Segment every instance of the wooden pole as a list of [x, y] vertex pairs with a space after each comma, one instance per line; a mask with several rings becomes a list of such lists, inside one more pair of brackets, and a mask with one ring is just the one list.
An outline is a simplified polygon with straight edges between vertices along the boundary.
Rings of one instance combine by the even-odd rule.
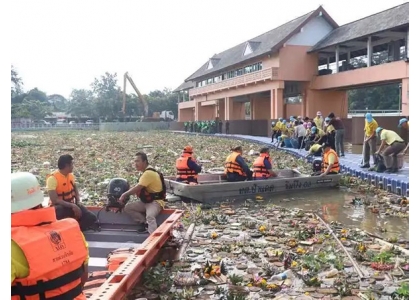
[[186, 233], [185, 234], [182, 245], [181, 246], [175, 256], [174, 261], [179, 261], [183, 256], [190, 241], [195, 228], [195, 224], [194, 223], [190, 225]]

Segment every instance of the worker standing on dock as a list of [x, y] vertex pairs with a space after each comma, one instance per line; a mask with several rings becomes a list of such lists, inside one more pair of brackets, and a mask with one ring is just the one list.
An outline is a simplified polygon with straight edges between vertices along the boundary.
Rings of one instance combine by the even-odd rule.
[[272, 169], [272, 161], [270, 157], [269, 148], [265, 147], [260, 150], [260, 157], [256, 158], [253, 164], [253, 174], [254, 180], [262, 180], [273, 177], [277, 177], [277, 175]]
[[54, 207], [42, 208], [44, 197], [37, 179], [33, 174], [25, 172], [11, 173], [11, 300], [28, 299], [71, 299], [82, 300], [86, 298], [82, 290], [88, 276], [88, 261], [89, 257], [88, 246], [76, 220], [69, 218], [57, 221]]
[[324, 176], [332, 174], [338, 174], [340, 170], [339, 161], [339, 159], [337, 154], [332, 148], [331, 150], [331, 145], [327, 143], [326, 143], [322, 145], [323, 151], [323, 165], [322, 174], [319, 176]]
[[88, 210], [86, 207], [81, 204], [80, 197], [73, 173], [73, 157], [68, 154], [60, 156], [57, 163], [59, 169], [47, 176], [46, 186], [52, 205], [55, 207], [57, 219], [60, 220], [66, 218], [75, 218], [79, 222], [81, 230], [84, 231], [92, 227], [97, 220], [96, 215]]
[[[408, 132], [409, 132], [409, 122], [407, 118], [403, 118], [399, 120], [399, 123], [398, 127], [400, 127], [404, 129]], [[405, 155], [409, 147], [409, 143], [408, 142], [406, 147], [402, 152], [402, 154]]]
[[201, 173], [202, 167], [198, 165], [196, 161], [193, 157], [193, 148], [190, 146], [186, 146], [183, 150], [181, 156], [176, 161], [176, 167], [177, 171], [176, 180], [178, 182], [183, 182], [188, 184], [191, 183], [198, 183], [198, 174]]
[[370, 154], [372, 154], [373, 160], [375, 163], [375, 159], [374, 155], [376, 152], [376, 145], [377, 141], [376, 136], [376, 130], [378, 127], [378, 125], [376, 121], [373, 117], [371, 113], [366, 113], [365, 118], [365, 129], [364, 127], [365, 135], [363, 149], [363, 164], [360, 168], [370, 168]]
[[235, 182], [239, 181], [252, 180], [252, 172], [244, 160], [242, 156], [243, 150], [241, 146], [236, 147], [231, 149], [232, 153], [227, 156], [225, 163], [224, 172], [226, 174], [228, 182]]
[[143, 233], [148, 231], [151, 235], [157, 228], [157, 223], [156, 218], [165, 206], [166, 191], [164, 187], [163, 176], [149, 165], [146, 153], [142, 152], [137, 152], [134, 159], [136, 169], [142, 173], [137, 184], [125, 193], [123, 193], [118, 201], [123, 205], [127, 196], [136, 195], [140, 200], [132, 202], [125, 205], [124, 210], [134, 221], [138, 222], [139, 226], [138, 232]]

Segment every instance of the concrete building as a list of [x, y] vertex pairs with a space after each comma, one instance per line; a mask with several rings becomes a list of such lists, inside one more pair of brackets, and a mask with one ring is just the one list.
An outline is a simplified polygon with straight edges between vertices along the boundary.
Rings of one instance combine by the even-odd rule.
[[409, 61], [409, 4], [406, 3], [341, 26], [321, 7], [278, 27], [215, 55], [209, 59], [180, 86], [174, 91], [180, 93], [178, 108], [179, 121], [214, 120], [217, 116], [222, 120], [245, 120], [245, 103], [250, 106], [250, 116], [252, 120], [265, 120], [294, 115], [314, 117], [319, 109], [325, 115], [332, 111], [340, 117], [347, 117], [347, 90], [365, 86], [393, 83], [401, 83], [401, 98], [403, 115], [409, 115]]

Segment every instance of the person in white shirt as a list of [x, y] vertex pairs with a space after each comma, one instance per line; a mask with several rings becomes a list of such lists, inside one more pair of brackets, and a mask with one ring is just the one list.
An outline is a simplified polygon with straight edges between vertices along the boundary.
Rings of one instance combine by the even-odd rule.
[[298, 143], [298, 149], [302, 149], [303, 147], [303, 140], [306, 135], [306, 129], [299, 121], [295, 121], [294, 126], [294, 138], [296, 138]]

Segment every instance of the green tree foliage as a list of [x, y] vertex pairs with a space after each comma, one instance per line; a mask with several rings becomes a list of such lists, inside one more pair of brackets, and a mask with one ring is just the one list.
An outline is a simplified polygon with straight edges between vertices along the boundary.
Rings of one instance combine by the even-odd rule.
[[[34, 120], [39, 120], [49, 115], [53, 112], [65, 112], [70, 114], [79, 120], [83, 118], [91, 118], [97, 120], [112, 121], [116, 119], [123, 121], [133, 120], [144, 114], [144, 106], [136, 94], [130, 94], [126, 95], [126, 114], [121, 113], [122, 105], [123, 93], [120, 86], [118, 86], [116, 73], [106, 73], [98, 78], [95, 78], [91, 85], [91, 89], [74, 89], [71, 94], [68, 100], [61, 95], [56, 94], [48, 95], [37, 88], [35, 88], [25, 93], [22, 88], [23, 83], [17, 72], [12, 65], [11, 76], [11, 108], [12, 118], [30, 118]], [[150, 115], [154, 112], [160, 112], [166, 110], [173, 111], [177, 116], [177, 95], [170, 90], [166, 88], [161, 91], [157, 90], [141, 96], [148, 102]]]
[[[348, 101], [350, 110], [395, 110], [400, 109], [400, 85], [398, 84], [392, 84], [370, 87], [356, 89], [348, 91]], [[388, 54], [386, 50], [382, 52], [374, 53], [372, 57], [372, 65], [377, 65], [389, 62], [388, 61]], [[350, 63], [356, 68], [367, 67], [366, 60], [362, 58], [356, 58]]]

